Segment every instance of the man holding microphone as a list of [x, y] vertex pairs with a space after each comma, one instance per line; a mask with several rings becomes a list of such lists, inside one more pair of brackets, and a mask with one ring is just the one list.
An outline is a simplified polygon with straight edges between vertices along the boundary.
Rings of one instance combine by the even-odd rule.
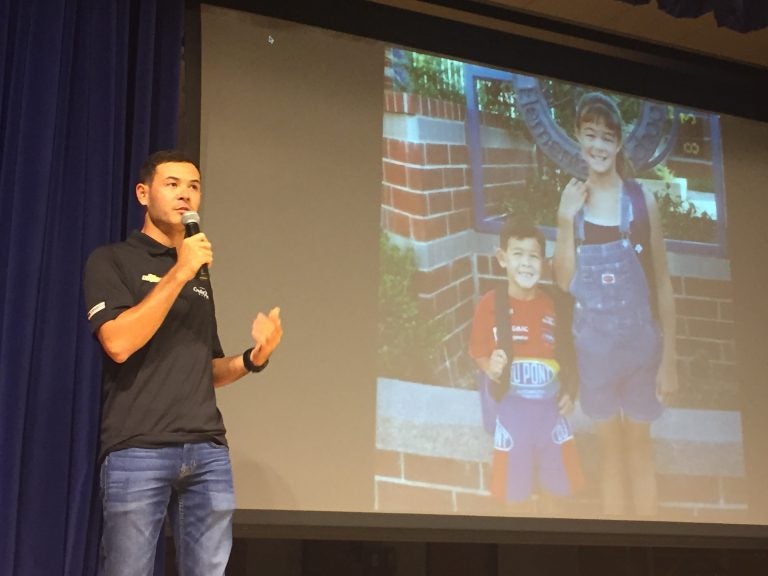
[[252, 324], [253, 346], [237, 356], [225, 357], [218, 338], [212, 290], [206, 269], [213, 261], [212, 245], [204, 235], [189, 227], [185, 238], [184, 214], [198, 211], [202, 194], [200, 174], [194, 162], [179, 151], [157, 151], [144, 163], [136, 189], [137, 200], [146, 208], [142, 231], [134, 231], [126, 241], [96, 248], [87, 261], [84, 278], [85, 302], [91, 327], [104, 351], [102, 406], [99, 462], [104, 519], [101, 549], [102, 572], [105, 576], [152, 575], [156, 545], [167, 510], [173, 527], [178, 568], [181, 576], [224, 574], [232, 543], [232, 514], [235, 506], [231, 467], [222, 417], [217, 407], [214, 388], [229, 384], [251, 372], [263, 371], [282, 336], [279, 307], [257, 315]]

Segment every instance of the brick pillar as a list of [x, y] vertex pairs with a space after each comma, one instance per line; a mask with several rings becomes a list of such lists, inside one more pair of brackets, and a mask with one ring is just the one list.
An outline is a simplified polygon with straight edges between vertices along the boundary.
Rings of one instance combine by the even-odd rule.
[[[474, 255], [474, 222], [470, 159], [466, 143], [466, 110], [463, 105], [391, 90], [385, 92], [385, 121], [383, 145], [382, 228], [416, 250], [418, 269], [416, 283], [425, 319], [440, 318], [447, 328], [441, 365], [436, 368], [438, 384], [472, 386], [471, 372], [474, 368], [467, 359], [468, 334], [478, 289], [475, 272], [476, 258], [488, 262], [489, 255]], [[483, 129], [488, 139], [483, 151], [486, 216], [503, 213], [502, 201], [505, 195], [524, 192], [532, 172], [533, 161], [530, 144], [510, 138], [508, 122], [487, 114], [483, 118]]]
[[[382, 227], [402, 242], [416, 248], [418, 272], [415, 281], [425, 319], [441, 318], [448, 331], [440, 364], [436, 369], [438, 383], [455, 386], [458, 372], [456, 364], [466, 351], [466, 338], [463, 333], [472, 316], [474, 291], [473, 263], [469, 245], [461, 240], [461, 235], [471, 232], [473, 220], [469, 158], [465, 138], [465, 107], [458, 104], [400, 92], [386, 91], [385, 96], [385, 131], [383, 146]], [[445, 243], [451, 236], [455, 241]]]

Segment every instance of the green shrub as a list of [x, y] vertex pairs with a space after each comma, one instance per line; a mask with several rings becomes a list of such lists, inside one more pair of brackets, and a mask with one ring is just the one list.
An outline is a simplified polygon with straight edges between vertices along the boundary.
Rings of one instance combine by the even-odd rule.
[[400, 248], [391, 242], [386, 233], [382, 232], [380, 236], [380, 272], [378, 338], [378, 375], [403, 380], [431, 383], [435, 380], [435, 369], [439, 360], [443, 340], [447, 334], [445, 323], [437, 319], [426, 318], [420, 313], [418, 297], [414, 285], [414, 277], [417, 271], [413, 248]]
[[666, 194], [654, 194], [659, 209], [663, 238], [712, 243], [716, 241], [716, 221], [705, 212], [700, 213], [692, 203], [674, 198]]

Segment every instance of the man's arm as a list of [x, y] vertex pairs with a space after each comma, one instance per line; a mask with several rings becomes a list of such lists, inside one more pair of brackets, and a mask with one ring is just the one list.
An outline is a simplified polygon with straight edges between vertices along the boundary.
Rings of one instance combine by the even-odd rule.
[[239, 379], [248, 374], [243, 362], [242, 355], [219, 358], [212, 359], [213, 381], [214, 387], [223, 387]]
[[[277, 306], [271, 310], [268, 315], [259, 313], [253, 322], [251, 332], [254, 343], [250, 353], [250, 360], [253, 365], [259, 367], [264, 366], [281, 340], [283, 332], [280, 316], [280, 310]], [[242, 355], [218, 358], [212, 360], [213, 382], [215, 387], [221, 387], [229, 384], [241, 378], [249, 373], [244, 364]]]
[[177, 262], [144, 299], [134, 306], [126, 310], [114, 319], [104, 323], [98, 330], [97, 336], [106, 354], [117, 363], [125, 362], [130, 356], [145, 345], [154, 335], [162, 324], [174, 302], [187, 282], [193, 278], [202, 264], [210, 264], [212, 252], [210, 244], [202, 233], [186, 239], [180, 248]]

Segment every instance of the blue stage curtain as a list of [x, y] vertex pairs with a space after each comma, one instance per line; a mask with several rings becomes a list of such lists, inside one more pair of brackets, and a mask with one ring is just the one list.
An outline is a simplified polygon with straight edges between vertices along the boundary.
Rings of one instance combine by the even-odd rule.
[[100, 520], [96, 466], [100, 394], [100, 350], [88, 330], [81, 293], [83, 263], [94, 246], [123, 238], [130, 229], [141, 226], [141, 212], [132, 192], [138, 166], [150, 151], [175, 146], [179, 96], [184, 0], [0, 0], [0, 300], [0, 575], [95, 575]]
[[[695, 18], [713, 11], [717, 25], [725, 27], [741, 32], [756, 30], [768, 27], [768, 2], [764, 0], [656, 0], [659, 8], [672, 16], [680, 18]], [[616, 0], [634, 5], [649, 4], [651, 0]]]

